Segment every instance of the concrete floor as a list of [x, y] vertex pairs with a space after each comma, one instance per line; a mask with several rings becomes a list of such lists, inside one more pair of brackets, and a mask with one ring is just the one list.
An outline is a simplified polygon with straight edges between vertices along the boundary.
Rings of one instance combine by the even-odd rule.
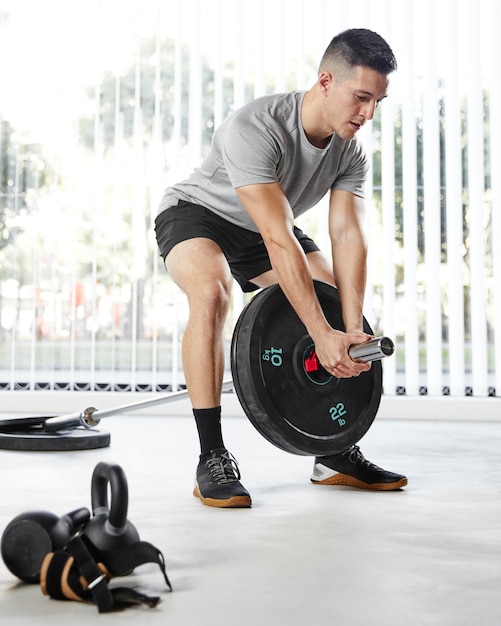
[[21, 511], [40, 509], [62, 514], [80, 506], [90, 507], [90, 477], [98, 461], [118, 462], [127, 474], [129, 489], [129, 517], [144, 540], [155, 544], [164, 554], [174, 593], [164, 592], [163, 580], [156, 565], [142, 565], [130, 576], [111, 583], [133, 585], [163, 597], [156, 609], [140, 607], [99, 616], [94, 605], [57, 601], [43, 596], [38, 586], [19, 582], [0, 561], [1, 624], [89, 624], [95, 616], [107, 624], [141, 623], [180, 626], [229, 626], [330, 624], [344, 626], [499, 626], [501, 622], [501, 467], [499, 423], [377, 420], [360, 444], [366, 458], [409, 476], [409, 487], [398, 493], [373, 493], [344, 488], [313, 486], [309, 481], [313, 459], [284, 453], [264, 440], [242, 416], [224, 419], [225, 442], [239, 461], [244, 484], [252, 494], [254, 504], [251, 510], [222, 510], [205, 507], [191, 495], [198, 443], [193, 422], [189, 417], [127, 416], [115, 417], [104, 425], [111, 434], [111, 447], [96, 450], [69, 452], [0, 452], [0, 529]]

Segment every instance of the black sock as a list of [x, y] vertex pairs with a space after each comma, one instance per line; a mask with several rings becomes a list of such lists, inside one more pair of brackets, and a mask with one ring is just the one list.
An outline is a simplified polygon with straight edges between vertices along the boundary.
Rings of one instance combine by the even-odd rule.
[[205, 409], [193, 409], [200, 442], [201, 454], [217, 448], [224, 448], [221, 426], [221, 406]]

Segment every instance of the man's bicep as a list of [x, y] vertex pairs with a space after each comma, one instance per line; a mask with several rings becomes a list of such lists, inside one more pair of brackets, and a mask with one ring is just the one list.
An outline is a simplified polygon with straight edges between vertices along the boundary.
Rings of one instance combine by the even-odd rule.
[[293, 215], [290, 206], [281, 186], [277, 181], [272, 183], [247, 185], [236, 188], [236, 192], [249, 215], [263, 235], [272, 232], [281, 225], [292, 228], [293, 224]]

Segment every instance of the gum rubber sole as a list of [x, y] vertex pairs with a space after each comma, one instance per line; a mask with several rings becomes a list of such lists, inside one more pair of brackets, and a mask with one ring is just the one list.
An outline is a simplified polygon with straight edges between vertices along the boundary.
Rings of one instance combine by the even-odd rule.
[[252, 499], [248, 496], [234, 496], [225, 500], [210, 498], [204, 498], [201, 494], [197, 483], [196, 483], [193, 491], [193, 495], [199, 498], [203, 505], [220, 508], [250, 508], [252, 504]]
[[398, 490], [407, 485], [408, 481], [406, 477], [403, 477], [398, 481], [390, 483], [366, 483], [348, 475], [339, 473], [320, 481], [311, 480], [312, 483], [318, 485], [344, 486], [373, 491], [389, 491]]

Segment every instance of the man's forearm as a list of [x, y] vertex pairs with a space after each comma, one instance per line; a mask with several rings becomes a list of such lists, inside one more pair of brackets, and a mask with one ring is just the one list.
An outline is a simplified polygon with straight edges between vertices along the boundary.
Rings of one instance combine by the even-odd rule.
[[309, 334], [313, 339], [331, 328], [323, 312], [315, 291], [312, 278], [305, 255], [292, 236], [290, 242], [285, 246], [272, 243], [268, 250], [271, 263], [277, 274], [279, 284], [295, 311], [305, 326]]
[[329, 230], [331, 242], [333, 268], [336, 282], [341, 300], [344, 322], [347, 331], [361, 331], [363, 324], [363, 308], [367, 271], [366, 267], [367, 255], [367, 245], [363, 227], [365, 212], [365, 204], [363, 199], [350, 193], [342, 191], [334, 191], [330, 198]]
[[363, 330], [363, 308], [367, 274], [366, 263], [366, 248], [363, 240], [353, 240], [340, 245], [333, 245], [332, 254], [336, 281], [341, 301], [344, 323], [347, 331]]

